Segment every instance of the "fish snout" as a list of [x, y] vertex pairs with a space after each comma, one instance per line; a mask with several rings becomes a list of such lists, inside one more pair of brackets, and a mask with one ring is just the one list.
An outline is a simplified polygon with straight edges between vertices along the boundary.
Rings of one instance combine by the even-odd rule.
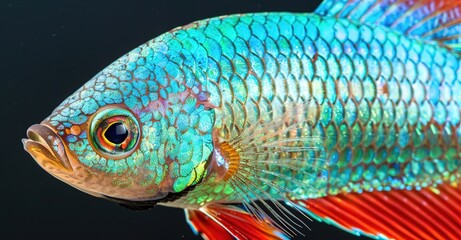
[[28, 128], [27, 133], [27, 139], [22, 139], [23, 144], [26, 151], [43, 167], [44, 167], [49, 163], [56, 165], [56, 164], [67, 170], [72, 170], [72, 167], [67, 156], [64, 143], [57, 133], [52, 129], [46, 125], [42, 124], [35, 124]]

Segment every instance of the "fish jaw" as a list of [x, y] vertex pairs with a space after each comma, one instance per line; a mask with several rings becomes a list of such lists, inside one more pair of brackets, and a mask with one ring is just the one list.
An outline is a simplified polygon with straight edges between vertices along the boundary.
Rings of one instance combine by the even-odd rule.
[[54, 167], [64, 171], [72, 171], [72, 167], [66, 152], [64, 143], [57, 133], [47, 126], [43, 124], [33, 124], [27, 131], [27, 139], [22, 139], [23, 144], [24, 148], [35, 160], [42, 168], [46, 169], [53, 166]]
[[[80, 171], [77, 170], [82, 168], [77, 163], [75, 157], [66, 150], [65, 143], [54, 130], [45, 123], [35, 124], [28, 128], [27, 133], [27, 138], [21, 140], [22, 141], [24, 148], [44, 170], [53, 176], [79, 190], [93, 196], [101, 198], [104, 196], [98, 192], [89, 190], [83, 185], [75, 184], [79, 181], [75, 177], [75, 173]], [[83, 174], [81, 170], [79, 174]]]

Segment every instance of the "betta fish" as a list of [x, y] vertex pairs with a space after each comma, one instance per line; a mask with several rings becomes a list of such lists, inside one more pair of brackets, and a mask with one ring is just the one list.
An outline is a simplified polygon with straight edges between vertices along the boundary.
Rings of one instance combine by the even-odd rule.
[[146, 209], [159, 205], [185, 209], [187, 220], [195, 232], [208, 239], [286, 239], [298, 234], [309, 218], [334, 225], [353, 234], [383, 239], [461, 239], [461, 1], [421, 0], [324, 0], [314, 13], [262, 13], [231, 15], [198, 21], [163, 34], [134, 49], [104, 69], [69, 97], [44, 120], [28, 129], [24, 147], [42, 168], [58, 179], [88, 194], [115, 202], [132, 209]]

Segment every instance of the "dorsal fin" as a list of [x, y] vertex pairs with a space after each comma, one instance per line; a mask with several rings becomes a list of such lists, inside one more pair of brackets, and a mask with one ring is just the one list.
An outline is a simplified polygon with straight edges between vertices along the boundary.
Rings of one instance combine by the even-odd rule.
[[435, 188], [429, 187], [418, 190], [407, 190], [377, 191], [373, 192], [344, 194], [300, 201], [299, 204], [305, 207], [307, 213], [315, 218], [342, 228], [356, 235], [366, 235], [377, 238], [404, 239], [461, 239], [461, 218], [459, 214], [461, 210], [461, 185], [441, 184]]
[[461, 0], [324, 0], [315, 12], [320, 15], [325, 16], [350, 19], [371, 25], [378, 25], [388, 27], [410, 36], [419, 37], [426, 40], [437, 41], [459, 52], [461, 51]]

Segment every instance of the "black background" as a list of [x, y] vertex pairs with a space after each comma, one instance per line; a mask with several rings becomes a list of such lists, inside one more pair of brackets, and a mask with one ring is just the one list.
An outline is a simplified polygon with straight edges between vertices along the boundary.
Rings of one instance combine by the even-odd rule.
[[[196, 20], [222, 15], [236, 13], [274, 11], [312, 12], [320, 1], [254, 0], [210, 1], [201, 0], [185, 1], [176, 0], [124, 1], [64, 1], [60, 0], [48, 1], [0, 0], [0, 119], [1, 123], [0, 192], [0, 239], [7, 239], [152, 239], [198, 239], [185, 222], [182, 210], [155, 206], [153, 210], [142, 212], [133, 212], [117, 205], [85, 194], [55, 179], [41, 169], [23, 149], [20, 139], [24, 137], [27, 127], [44, 119], [57, 105], [94, 75], [120, 56], [150, 39], [177, 26], [184, 25]], [[346, 239], [354, 236], [322, 223], [313, 222], [308, 224], [313, 231], [304, 230], [307, 239]]]

